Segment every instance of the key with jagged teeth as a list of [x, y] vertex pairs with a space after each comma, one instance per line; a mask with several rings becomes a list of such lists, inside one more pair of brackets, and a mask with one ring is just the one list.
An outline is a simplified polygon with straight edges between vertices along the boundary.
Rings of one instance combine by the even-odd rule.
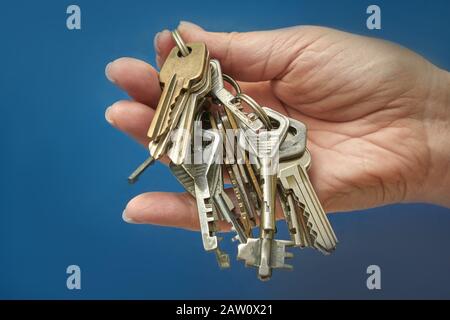
[[[179, 180], [188, 191], [192, 192], [192, 182], [199, 216], [200, 228], [204, 249], [207, 251], [215, 251], [217, 255], [219, 264], [222, 268], [226, 268], [230, 266], [229, 257], [219, 249], [218, 243], [219, 239], [216, 235], [217, 228], [216, 224], [217, 220], [214, 215], [213, 208], [212, 197], [208, 183], [208, 175], [217, 156], [218, 148], [221, 142], [220, 137], [216, 132], [202, 129], [196, 126], [194, 130], [194, 136], [201, 135], [209, 144], [202, 150], [192, 150], [195, 152], [201, 152], [200, 157], [201, 161], [195, 161], [192, 163], [181, 165], [186, 174], [184, 177], [176, 176]], [[201, 112], [197, 117], [201, 120]], [[172, 164], [172, 171], [176, 166]], [[197, 158], [194, 155], [194, 160]], [[187, 176], [191, 177], [188, 180]]]
[[239, 143], [243, 149], [247, 150], [258, 159], [261, 166], [260, 176], [263, 192], [263, 202], [261, 210], [260, 233], [259, 239], [248, 239], [247, 243], [239, 245], [238, 250], [238, 259], [244, 260], [247, 265], [258, 267], [258, 277], [262, 280], [269, 280], [272, 274], [272, 269], [277, 268], [289, 268], [284, 263], [284, 259], [293, 255], [285, 251], [286, 247], [293, 245], [293, 241], [275, 240], [276, 229], [275, 218], [275, 202], [277, 178], [278, 158], [280, 145], [285, 138], [289, 127], [289, 121], [287, 117], [268, 108], [264, 108], [264, 110], [271, 121], [273, 126], [271, 130], [255, 132], [251, 130], [247, 130], [240, 136]]
[[298, 214], [301, 225], [301, 229], [305, 231], [306, 239], [306, 245], [315, 248], [325, 254], [331, 253], [335, 248], [337, 244], [337, 238], [310, 181], [307, 171], [311, 164], [311, 154], [307, 148], [304, 153], [299, 157], [293, 159], [280, 162], [279, 167], [278, 179], [289, 198], [289, 207], [294, 210], [299, 210]]

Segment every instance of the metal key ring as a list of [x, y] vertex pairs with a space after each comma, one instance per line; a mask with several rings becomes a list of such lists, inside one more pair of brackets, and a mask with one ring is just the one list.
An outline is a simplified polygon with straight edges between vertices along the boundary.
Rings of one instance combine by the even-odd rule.
[[241, 93], [242, 92], [240, 87], [236, 80], [235, 80], [230, 76], [226, 74], [222, 74], [222, 76], [223, 80], [230, 84], [236, 92], [236, 95], [240, 95]]
[[269, 130], [272, 129], [272, 124], [267, 114], [263, 109], [254, 99], [247, 95], [242, 93], [238, 93], [235, 98], [238, 100], [243, 101], [249, 105], [258, 117]]
[[176, 29], [170, 34], [172, 34], [172, 38], [173, 38], [182, 56], [184, 57], [188, 56], [190, 52], [186, 44], [182, 38], [178, 30]]

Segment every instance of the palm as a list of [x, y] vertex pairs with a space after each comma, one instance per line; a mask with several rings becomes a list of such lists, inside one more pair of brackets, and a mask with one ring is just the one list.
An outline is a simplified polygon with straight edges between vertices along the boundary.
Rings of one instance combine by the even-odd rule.
[[281, 78], [270, 82], [276, 107], [285, 113], [306, 123], [308, 127], [308, 145], [313, 155], [312, 179], [327, 210], [333, 211], [359, 209], [387, 203], [403, 201], [407, 197], [408, 187], [405, 177], [415, 173], [419, 179], [426, 160], [418, 157], [418, 150], [425, 148], [422, 144], [424, 134], [420, 122], [420, 117], [417, 113], [416, 95], [423, 95], [427, 79], [422, 83], [415, 83], [408, 79], [417, 79], [417, 75], [410, 73], [423, 71], [408, 65], [408, 58], [418, 58], [409, 52], [404, 60], [397, 59], [396, 51], [405, 50], [385, 42], [371, 40], [369, 44], [372, 48], [365, 46], [366, 39], [361, 37], [341, 38], [339, 44], [332, 45], [331, 39], [337, 40], [334, 31], [326, 29], [317, 29], [323, 34], [318, 41], [307, 47], [301, 52], [289, 71]]

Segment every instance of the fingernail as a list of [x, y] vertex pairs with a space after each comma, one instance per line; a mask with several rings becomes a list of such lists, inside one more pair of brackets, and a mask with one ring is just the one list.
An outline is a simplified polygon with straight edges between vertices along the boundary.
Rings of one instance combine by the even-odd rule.
[[115, 80], [111, 77], [110, 73], [110, 69], [112, 65], [113, 62], [111, 62], [107, 64], [105, 68], [105, 75], [106, 77], [110, 82], [115, 83]]
[[130, 218], [126, 215], [126, 210], [124, 210], [122, 215], [122, 219], [127, 223], [133, 224], [137, 224], [137, 222]]
[[182, 21], [184, 20], [180, 21], [178, 26], [177, 28], [179, 29], [183, 27], [189, 27], [200, 28], [199, 26], [193, 23], [188, 21]]
[[153, 41], [154, 49], [156, 53], [157, 57], [159, 55], [160, 51], [158, 44], [160, 36], [162, 32], [157, 32], [155, 36]]
[[113, 120], [111, 116], [111, 112], [112, 106], [110, 106], [106, 109], [105, 114], [105, 118], [109, 124], [113, 125], [113, 126], [115, 125]]

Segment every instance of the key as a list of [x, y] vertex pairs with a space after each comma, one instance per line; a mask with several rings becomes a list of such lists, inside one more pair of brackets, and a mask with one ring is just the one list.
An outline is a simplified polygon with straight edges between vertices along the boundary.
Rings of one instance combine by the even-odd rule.
[[[218, 117], [217, 127], [224, 138], [225, 154], [225, 158], [224, 165], [229, 175], [233, 189], [239, 205], [240, 215], [240, 219], [245, 229], [245, 233], [248, 237], [252, 237], [252, 232], [251, 228], [255, 225], [255, 220], [256, 214], [249, 198], [246, 187], [243, 180], [239, 166], [233, 158], [234, 154], [231, 138], [227, 133], [225, 128], [227, 120], [226, 116]], [[249, 211], [251, 216], [249, 218]]]
[[[288, 228], [291, 239], [296, 247], [311, 247], [312, 245], [310, 233], [306, 227], [306, 222], [303, 215], [303, 209], [295, 203], [293, 195], [291, 191], [286, 191], [283, 187], [280, 182], [278, 182], [277, 189], [282, 209]], [[302, 122], [289, 118], [289, 127], [287, 136], [280, 146], [280, 161], [286, 161], [293, 158], [297, 158], [302, 156], [306, 149], [306, 127]]]
[[252, 116], [247, 115], [238, 107], [238, 103], [235, 102], [236, 98], [224, 87], [223, 78], [219, 61], [214, 59], [210, 59], [210, 64], [212, 68], [212, 83], [211, 94], [241, 122], [244, 126], [253, 131], [257, 132], [262, 129], [265, 129], [263, 123], [258, 118], [252, 119]]
[[[214, 190], [213, 194], [213, 198], [215, 205], [217, 209], [225, 219], [229, 223], [232, 225], [232, 229], [237, 233], [236, 239], [241, 243], [245, 243], [249, 234], [247, 228], [240, 222], [243, 221], [242, 216], [238, 219], [233, 212], [234, 206], [231, 200], [228, 196], [224, 191], [223, 172], [222, 163], [216, 162], [215, 161], [214, 165], [214, 170], [218, 172], [218, 176], [214, 178], [213, 182], [210, 182], [210, 184]], [[212, 130], [216, 130], [219, 135], [218, 124], [212, 113], [209, 113], [209, 124]], [[224, 145], [227, 137], [223, 137]], [[250, 230], [250, 236], [251, 234], [251, 228]]]
[[[215, 235], [216, 229], [216, 220], [213, 213], [213, 204], [211, 200], [211, 195], [208, 183], [208, 175], [217, 154], [218, 148], [221, 142], [220, 137], [216, 132], [203, 130], [195, 126], [194, 135], [198, 135], [202, 132], [204, 138], [211, 143], [205, 148], [202, 163], [183, 164], [182, 167], [191, 179], [188, 179], [184, 176], [176, 176], [189, 192], [192, 188], [192, 180], [194, 185], [193, 188], [196, 199], [203, 245], [206, 251], [215, 251], [218, 259], [219, 264], [222, 268], [226, 268], [230, 266], [229, 256], [222, 252], [218, 246], [219, 238]], [[201, 119], [201, 114], [199, 114], [197, 119]]]
[[[173, 108], [177, 100], [180, 110], [186, 102], [188, 97], [186, 93], [190, 87], [195, 85], [202, 77], [207, 66], [209, 69], [209, 54], [204, 43], [193, 43], [188, 45], [191, 51], [187, 57], [182, 57], [179, 53], [178, 48], [174, 47], [165, 62], [162, 68], [159, 76], [161, 85], [163, 89], [155, 114], [148, 131], [148, 136], [150, 140], [149, 146], [150, 156], [129, 176], [128, 180], [130, 184], [135, 183], [141, 174], [152, 164], [163, 155], [170, 137], [167, 133], [170, 123], [171, 125], [170, 117]], [[176, 125], [177, 119], [173, 119], [175, 123]]]
[[[304, 247], [314, 247], [314, 234], [317, 234], [317, 230], [311, 231], [308, 222], [308, 215], [306, 214], [302, 205], [295, 201], [295, 196], [291, 190], [286, 191], [279, 182], [278, 189], [278, 193], [283, 211], [288, 227], [291, 236], [291, 240], [295, 243], [295, 246]], [[290, 119], [290, 126], [287, 138], [283, 142], [280, 147], [280, 161], [282, 162], [301, 157], [306, 149], [306, 126], [302, 123], [294, 119]], [[306, 170], [308, 170], [311, 162], [309, 161], [306, 165]]]
[[273, 268], [292, 268], [284, 263], [285, 258], [291, 258], [292, 254], [285, 251], [286, 247], [294, 245], [291, 241], [276, 240], [274, 237], [276, 232], [275, 215], [275, 197], [276, 193], [278, 152], [280, 144], [285, 138], [289, 127], [289, 122], [288, 118], [268, 108], [263, 108], [269, 118], [278, 124], [278, 127], [268, 131], [259, 131], [258, 133], [247, 130], [245, 134], [240, 137], [240, 145], [258, 158], [261, 165], [261, 172], [260, 177], [262, 181], [263, 197], [263, 204], [261, 210], [260, 235], [260, 239], [248, 239], [247, 244], [240, 244], [238, 248], [238, 259], [244, 260], [246, 265], [256, 266], [258, 269], [258, 277], [262, 280], [267, 280], [271, 278]]
[[[192, 196], [196, 198], [195, 189], [195, 183], [193, 177], [188, 174], [183, 166], [179, 165], [175, 165], [174, 163], [170, 163], [169, 166], [171, 171], [177, 179], [183, 186], [187, 192], [189, 192]], [[211, 249], [215, 252], [218, 263], [221, 268], [229, 268], [230, 266], [229, 256], [221, 251], [218, 245], [215, 249]], [[216, 227], [214, 224], [208, 232], [214, 234]], [[222, 239], [217, 237], [218, 241]]]
[[[247, 210], [249, 217], [251, 220], [252, 226], [256, 226], [256, 222], [257, 212], [253, 208], [259, 209], [262, 201], [262, 192], [258, 181], [255, 173], [249, 159], [244, 151], [239, 148], [236, 148], [236, 160], [240, 161], [244, 160], [244, 165], [238, 163], [238, 166], [240, 174], [244, 183], [245, 188], [249, 193], [249, 203], [253, 203], [254, 206], [250, 205]], [[235, 134], [238, 132], [239, 128], [235, 119], [232, 113], [227, 109], [225, 110], [226, 115], [222, 114], [221, 118], [225, 130], [229, 130]], [[237, 172], [235, 176], [239, 176]], [[230, 148], [234, 150], [234, 147]]]
[[302, 156], [296, 159], [280, 162], [279, 167], [278, 179], [283, 187], [287, 192], [291, 191], [297, 206], [304, 207], [304, 211], [303, 215], [305, 223], [304, 229], [308, 230], [307, 235], [311, 237], [310, 241], [313, 247], [325, 254], [331, 253], [335, 248], [337, 244], [337, 239], [333, 230], [310, 181], [307, 170], [311, 162], [311, 156], [309, 150], [306, 149]]
[[291, 191], [287, 192], [282, 186], [281, 184], [278, 184], [278, 194], [280, 201], [283, 213], [286, 221], [291, 240], [294, 244], [294, 246], [302, 248], [309, 247], [313, 247], [313, 242], [310, 231], [307, 227], [305, 219], [303, 215], [304, 211], [299, 205], [295, 202], [294, 197]]
[[[188, 90], [183, 91], [176, 101], [174, 106], [167, 112], [168, 125], [169, 125], [158, 139], [150, 141], [149, 146], [150, 154], [156, 159], [158, 159], [165, 154], [171, 143], [172, 134], [177, 133], [176, 130], [179, 126], [182, 115], [186, 113], [186, 106], [191, 99], [191, 96], [194, 95], [194, 99], [193, 103], [195, 111], [199, 100], [204, 96], [203, 92], [198, 92], [204, 90], [205, 85], [208, 85], [209, 76], [208, 72], [210, 68], [208, 61], [209, 61], [209, 54], [206, 50], [205, 62], [203, 65], [203, 69], [198, 80], [191, 85]], [[181, 161], [177, 161], [177, 163], [181, 163]], [[192, 121], [193, 118], [189, 119]], [[193, 117], [191, 112], [191, 117]]]
[[196, 91], [191, 93], [184, 110], [183, 110], [175, 136], [172, 148], [169, 150], [168, 155], [172, 162], [179, 165], [183, 162], [189, 149], [190, 145], [195, 115], [198, 110], [200, 98], [204, 97], [211, 90], [211, 70], [209, 65], [208, 65], [202, 86]]
[[192, 177], [193, 177], [195, 193], [199, 215], [203, 242], [205, 250], [209, 251], [217, 248], [218, 244], [217, 237], [213, 235], [214, 231], [214, 223], [215, 221], [213, 216], [212, 203], [210, 202], [211, 196], [208, 184], [208, 172], [211, 167], [214, 160], [214, 153], [216, 152], [219, 141], [219, 137], [211, 132], [205, 131], [204, 137], [211, 140], [211, 144], [212, 150], [209, 159], [205, 159], [206, 163], [196, 164], [187, 164], [183, 165], [186, 172]]
[[[270, 279], [272, 269], [284, 269], [291, 270], [293, 269], [292, 265], [286, 264], [284, 260], [294, 257], [292, 253], [286, 251], [286, 248], [294, 246], [291, 241], [281, 240], [274, 240], [265, 237], [263, 238], [249, 238], [246, 244], [239, 244], [238, 249], [238, 254], [237, 259], [245, 261], [245, 265], [259, 268], [259, 272], [258, 276], [260, 280], [266, 281]], [[262, 266], [266, 266], [266, 270], [261, 270]]]
[[279, 150], [279, 161], [285, 161], [293, 158], [297, 158], [304, 154], [306, 149], [307, 133], [307, 129], [305, 125], [301, 122], [295, 119], [289, 118], [289, 126], [288, 133], [285, 139], [281, 144]]
[[243, 226], [238, 220], [232, 211], [233, 208], [232, 203], [224, 191], [223, 185], [223, 181], [222, 166], [219, 164], [213, 164], [217, 168], [218, 174], [215, 178], [215, 182], [211, 182], [211, 184], [215, 184], [214, 189], [213, 196], [213, 200], [215, 205], [218, 210], [228, 223], [232, 224], [232, 230], [237, 233], [236, 239], [241, 243], [247, 243], [247, 236]]
[[[246, 243], [247, 237], [244, 228], [235, 215], [232, 211], [234, 208], [232, 201], [224, 191], [223, 178], [223, 173], [221, 163], [215, 161], [212, 165], [208, 173], [208, 184], [214, 205], [214, 207], [218, 212], [217, 216], [219, 216], [224, 220], [231, 224], [232, 228], [237, 234], [236, 239], [242, 243]], [[217, 129], [217, 124], [211, 113], [209, 113], [209, 126], [213, 129]]]
[[155, 159], [151, 156], [149, 156], [142, 164], [138, 166], [132, 174], [128, 177], [128, 181], [130, 184], [134, 184], [138, 179], [141, 174], [150, 166], [154, 163]]
[[178, 48], [174, 47], [169, 54], [161, 70], [159, 77], [163, 89], [155, 114], [148, 131], [148, 136], [151, 141], [157, 140], [168, 131], [171, 121], [171, 113], [177, 99], [186, 94], [193, 85], [201, 79], [207, 63], [208, 52], [205, 43], [191, 43], [187, 45], [191, 50], [190, 54], [184, 58], [180, 53]]

